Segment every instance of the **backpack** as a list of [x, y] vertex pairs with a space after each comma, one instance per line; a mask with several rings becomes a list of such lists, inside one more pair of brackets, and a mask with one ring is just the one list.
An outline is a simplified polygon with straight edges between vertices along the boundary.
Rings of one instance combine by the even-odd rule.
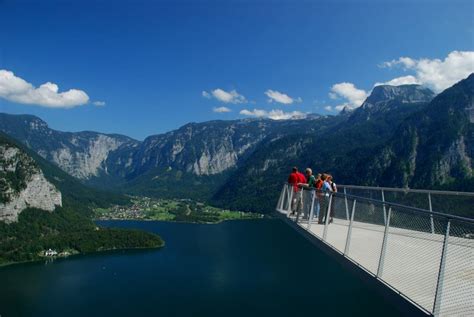
[[320, 179], [318, 179], [315, 183], [315, 187], [317, 190], [321, 190], [323, 183], [324, 182]]

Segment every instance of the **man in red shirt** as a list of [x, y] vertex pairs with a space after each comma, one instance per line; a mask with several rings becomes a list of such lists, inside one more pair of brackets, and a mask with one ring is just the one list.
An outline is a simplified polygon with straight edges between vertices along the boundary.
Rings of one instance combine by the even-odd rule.
[[302, 172], [297, 171], [298, 181], [298, 183], [305, 184], [307, 184], [308, 181], [305, 175], [306, 174], [300, 173]]
[[302, 174], [298, 172], [298, 168], [293, 166], [292, 171], [288, 178], [288, 183], [292, 185], [293, 186], [293, 190], [295, 193], [298, 192], [298, 188], [297, 184], [301, 182], [299, 174]]
[[299, 172], [297, 167], [293, 167], [291, 173], [288, 178], [288, 182], [293, 188], [293, 197], [292, 201], [291, 214], [294, 214], [298, 208], [299, 206], [302, 210], [303, 205], [302, 204], [302, 199], [301, 195], [297, 194], [301, 189], [298, 186], [298, 184], [303, 183], [307, 183], [307, 181], [305, 175], [300, 172]]

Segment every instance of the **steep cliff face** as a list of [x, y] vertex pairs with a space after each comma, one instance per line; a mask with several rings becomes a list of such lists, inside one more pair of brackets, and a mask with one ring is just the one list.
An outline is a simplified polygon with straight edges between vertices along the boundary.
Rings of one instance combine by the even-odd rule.
[[412, 112], [421, 106], [426, 104], [434, 98], [435, 94], [429, 89], [419, 85], [403, 85], [397, 86], [385, 85], [375, 86], [370, 95], [359, 108], [353, 111], [349, 120], [350, 122], [359, 121], [379, 120], [390, 115], [391, 112]]
[[139, 173], [157, 167], [172, 168], [197, 175], [215, 175], [237, 166], [239, 160], [255, 147], [260, 141], [275, 131], [276, 125], [268, 121], [231, 122], [219, 121], [188, 124], [177, 130], [162, 135], [152, 136], [146, 139], [141, 146], [139, 151], [135, 154], [133, 159], [135, 163], [134, 172]]
[[256, 150], [219, 190], [213, 198], [215, 203], [245, 210], [273, 210], [281, 184], [285, 180], [291, 166], [295, 165], [304, 168], [309, 166], [318, 172], [330, 172], [335, 178], [337, 182], [364, 185], [422, 188], [448, 188], [468, 191], [474, 189], [473, 159], [474, 155], [474, 126], [472, 117], [474, 92], [474, 75], [472, 75], [435, 97], [431, 91], [415, 85], [395, 87], [389, 86], [377, 86], [361, 107], [349, 114], [344, 114], [347, 119], [331, 129], [318, 133], [292, 135], [262, 143]]
[[[112, 188], [121, 187], [127, 190], [132, 187], [139, 191], [146, 187], [168, 186], [173, 187], [195, 185], [201, 187], [209, 187], [209, 192], [213, 191], [229, 172], [236, 169], [258, 146], [266, 138], [276, 139], [300, 131], [313, 132], [326, 129], [340, 121], [342, 117], [324, 117], [317, 115], [309, 115], [306, 119], [278, 121], [258, 119], [251, 120], [215, 121], [188, 124], [176, 130], [163, 134], [151, 136], [141, 142], [119, 135], [108, 135], [92, 132], [67, 133], [50, 129], [45, 122], [33, 116], [24, 115], [20, 116], [0, 114], [0, 130], [15, 138], [26, 145], [47, 160], [55, 164], [68, 173], [88, 184], [104, 188]], [[173, 192], [173, 188], [165, 191]]]
[[302, 131], [313, 133], [320, 130], [325, 130], [339, 122], [341, 118], [336, 117], [326, 118], [318, 116], [311, 116], [307, 119], [282, 121], [264, 120], [213, 121], [201, 123], [190, 123], [174, 131], [160, 135], [151, 136], [146, 139], [135, 149], [126, 149], [116, 152], [109, 156], [107, 163], [109, 173], [119, 175], [127, 181], [122, 188], [134, 194], [182, 197], [189, 197], [199, 199], [207, 199], [217, 190], [233, 171], [237, 170], [256, 149], [267, 139], [275, 139]]
[[121, 136], [90, 132], [68, 133], [51, 130], [38, 118], [27, 116], [0, 115], [0, 129], [9, 133], [47, 159], [85, 182], [101, 181], [104, 187], [114, 187], [133, 194], [207, 199], [216, 192], [215, 201], [240, 209], [259, 208], [259, 201], [275, 201], [268, 193], [278, 193], [278, 187], [285, 178], [290, 166], [312, 167], [317, 171], [330, 171], [340, 183], [420, 187], [464, 186], [464, 190], [474, 189], [473, 167], [474, 131], [473, 75], [464, 80], [435, 97], [432, 91], [417, 85], [377, 86], [361, 107], [353, 111], [344, 111], [341, 115], [328, 117], [309, 116], [305, 119], [280, 121], [256, 120], [214, 121], [188, 124], [176, 130], [163, 134], [151, 136], [140, 142]]
[[61, 194], [54, 185], [47, 180], [32, 158], [13, 145], [0, 138], [0, 221], [13, 222], [18, 220], [18, 215], [26, 208], [31, 207], [49, 211], [53, 211], [56, 207], [62, 205], [62, 199]]
[[374, 175], [377, 180], [387, 185], [394, 184], [399, 186], [422, 187], [434, 187], [456, 185], [455, 183], [469, 182], [474, 177], [473, 168], [474, 123], [471, 116], [474, 94], [474, 73], [467, 78], [439, 94], [424, 111], [416, 113], [401, 124], [396, 133], [381, 152], [391, 154], [382, 158], [377, 154], [381, 170], [374, 169], [375, 174], [380, 174], [384, 176]]
[[0, 114], [0, 130], [23, 143], [47, 160], [55, 164], [71, 175], [84, 180], [108, 174], [106, 161], [111, 152], [117, 151], [120, 147], [133, 147], [139, 143], [131, 138], [119, 135], [109, 135], [93, 132], [82, 132], [74, 133], [62, 132], [50, 129], [46, 123], [37, 117], [26, 115], [15, 116], [4, 114]]

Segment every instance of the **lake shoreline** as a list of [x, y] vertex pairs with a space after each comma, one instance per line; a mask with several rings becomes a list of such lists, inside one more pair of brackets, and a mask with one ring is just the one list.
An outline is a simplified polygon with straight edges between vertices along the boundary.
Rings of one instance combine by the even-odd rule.
[[45, 256], [39, 259], [25, 261], [13, 262], [0, 263], [0, 269], [11, 266], [21, 264], [33, 263], [42, 262], [48, 262], [48, 260], [52, 261], [57, 260], [64, 260], [73, 257], [98, 254], [110, 252], [130, 251], [147, 250], [156, 250], [164, 248], [166, 244], [163, 239], [163, 243], [159, 246], [153, 247], [141, 247], [119, 248], [111, 248], [99, 250], [91, 252], [79, 252], [65, 256], [61, 256], [47, 257]]
[[100, 221], [134, 221], [153, 222], [176, 223], [200, 224], [210, 224], [208, 225], [220, 224], [224, 222], [231, 221], [236, 221], [255, 220], [268, 219], [272, 219], [274, 218], [270, 215], [262, 214], [262, 217], [258, 218], [227, 219], [223, 219], [216, 222], [209, 222], [189, 221], [185, 220], [181, 221], [173, 220], [161, 220], [149, 219], [137, 218], [139, 219], [131, 218], [111, 218], [101, 219], [99, 218], [91, 220], [95, 222]]
[[[125, 251], [144, 250], [148, 249], [152, 250], [164, 248], [166, 244], [164, 239], [162, 245], [155, 247], [143, 247], [121, 248], [114, 248], [99, 250], [92, 252], [80, 252], [72, 254], [66, 256], [44, 257], [38, 259], [25, 261], [13, 262], [0, 263], [0, 269], [4, 267], [20, 264], [29, 263], [41, 262], [49, 260], [64, 259], [84, 255], [92, 254], [96, 254], [104, 252], [115, 251]], [[201, 222], [183, 221], [165, 220], [143, 219], [125, 219], [121, 218], [115, 219], [91, 219], [95, 223], [99, 221], [127, 221], [150, 222], [173, 223], [191, 224], [214, 225], [221, 224], [228, 221], [251, 221], [265, 219], [274, 219], [269, 215], [265, 215], [261, 218], [254, 218], [232, 219], [224, 219], [217, 222]]]

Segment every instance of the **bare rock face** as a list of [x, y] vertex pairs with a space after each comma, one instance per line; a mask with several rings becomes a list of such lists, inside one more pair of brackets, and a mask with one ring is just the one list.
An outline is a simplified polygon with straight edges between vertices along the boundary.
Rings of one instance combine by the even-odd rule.
[[86, 180], [108, 174], [107, 165], [106, 161], [111, 153], [117, 150], [122, 146], [126, 146], [132, 148], [140, 143], [128, 137], [115, 134], [104, 134], [95, 132], [87, 131], [71, 133], [58, 131], [50, 128], [45, 122], [35, 116], [25, 115], [16, 115], [0, 114], [0, 131], [1, 131], [23, 143], [45, 159], [53, 163], [69, 174], [82, 180]]
[[99, 176], [100, 171], [106, 172], [105, 162], [110, 152], [115, 150], [124, 142], [121, 142], [115, 138], [102, 134], [98, 134], [85, 142], [74, 137], [69, 140], [74, 145], [85, 143], [81, 148], [81, 152], [73, 147], [65, 146], [57, 149], [51, 152], [51, 160], [62, 169], [71, 175], [80, 179], [87, 179], [93, 176]]
[[0, 143], [0, 187], [1, 191], [0, 196], [0, 221], [10, 222], [14, 222], [18, 220], [18, 215], [26, 208], [31, 207], [53, 212], [56, 206], [62, 206], [62, 198], [61, 194], [44, 176], [42, 172], [36, 165], [33, 159], [16, 147], [7, 143]]

